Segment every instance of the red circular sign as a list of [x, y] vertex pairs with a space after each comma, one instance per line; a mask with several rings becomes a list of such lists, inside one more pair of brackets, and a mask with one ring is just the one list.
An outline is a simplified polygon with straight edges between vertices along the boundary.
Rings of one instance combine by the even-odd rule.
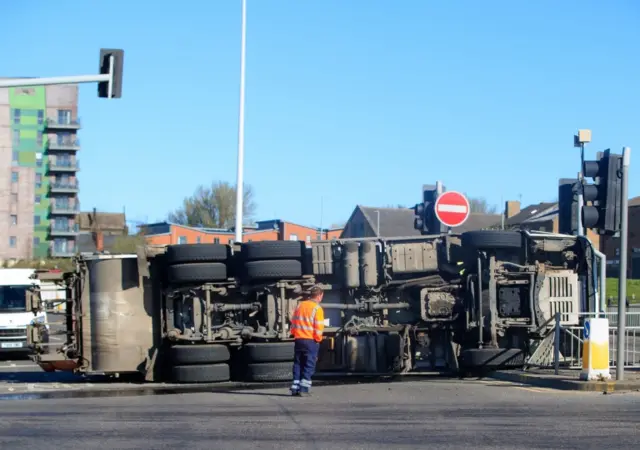
[[468, 199], [463, 195], [454, 191], [442, 193], [437, 199], [434, 206], [436, 216], [440, 222], [449, 227], [457, 227], [463, 224], [468, 219], [470, 212], [470, 205]]

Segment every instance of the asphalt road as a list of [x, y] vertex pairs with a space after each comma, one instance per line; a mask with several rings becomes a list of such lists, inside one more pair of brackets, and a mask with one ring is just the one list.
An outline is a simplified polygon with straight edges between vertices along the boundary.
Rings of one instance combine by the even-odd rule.
[[604, 394], [548, 391], [495, 382], [416, 381], [400, 383], [317, 387], [313, 398], [291, 398], [281, 390], [275, 390], [99, 398], [80, 398], [14, 401], [4, 400], [0, 412], [0, 448], [29, 449], [45, 445], [57, 448], [117, 449], [162, 449], [188, 447], [192, 449], [382, 449], [424, 448], [445, 449], [485, 449], [638, 448], [637, 424], [640, 417], [640, 394]]

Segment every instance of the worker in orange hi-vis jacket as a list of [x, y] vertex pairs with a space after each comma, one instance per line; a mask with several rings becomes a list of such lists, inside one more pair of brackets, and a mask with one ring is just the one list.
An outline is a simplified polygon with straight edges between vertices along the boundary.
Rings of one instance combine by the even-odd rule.
[[319, 348], [324, 329], [324, 312], [320, 304], [323, 297], [323, 290], [315, 285], [309, 292], [304, 294], [303, 300], [297, 306], [291, 320], [291, 332], [295, 339], [295, 352], [293, 368], [293, 383], [290, 389], [293, 396], [309, 396], [312, 383], [311, 379], [315, 371]]

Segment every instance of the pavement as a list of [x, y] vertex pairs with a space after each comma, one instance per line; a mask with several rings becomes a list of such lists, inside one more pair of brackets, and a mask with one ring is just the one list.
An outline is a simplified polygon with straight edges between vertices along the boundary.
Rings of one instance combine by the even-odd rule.
[[575, 391], [608, 393], [626, 391], [640, 391], [640, 369], [634, 369], [626, 368], [624, 375], [624, 380], [620, 381], [616, 380], [616, 369], [610, 369], [611, 379], [606, 381], [583, 381], [579, 379], [580, 372], [577, 370], [560, 370], [557, 376], [552, 369], [542, 369], [522, 371], [518, 370], [498, 371], [488, 374], [487, 378], [501, 381], [519, 383], [532, 386], [561, 390], [571, 390]]
[[315, 387], [312, 398], [291, 398], [286, 393], [286, 388], [219, 393], [207, 392], [185, 394], [13, 401], [4, 401], [0, 413], [0, 448], [29, 449], [46, 445], [56, 448], [117, 449], [169, 449], [187, 446], [191, 449], [372, 449], [467, 449], [471, 446], [476, 449], [623, 448], [638, 448], [637, 424], [640, 419], [640, 393], [606, 395], [589, 392], [561, 392], [494, 381], [433, 380], [397, 383]]

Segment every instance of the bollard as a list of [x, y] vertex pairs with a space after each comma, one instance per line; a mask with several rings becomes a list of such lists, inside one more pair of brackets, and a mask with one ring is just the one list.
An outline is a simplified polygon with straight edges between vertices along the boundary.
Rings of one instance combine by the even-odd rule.
[[555, 317], [554, 340], [554, 371], [555, 375], [559, 375], [560, 344], [560, 330], [561, 332], [560, 324], [561, 316], [559, 312], [556, 312]]
[[583, 332], [583, 339], [582, 370], [580, 374], [580, 379], [585, 381], [598, 380], [607, 380], [611, 379], [609, 367], [609, 321], [605, 318], [591, 318], [585, 320]]

